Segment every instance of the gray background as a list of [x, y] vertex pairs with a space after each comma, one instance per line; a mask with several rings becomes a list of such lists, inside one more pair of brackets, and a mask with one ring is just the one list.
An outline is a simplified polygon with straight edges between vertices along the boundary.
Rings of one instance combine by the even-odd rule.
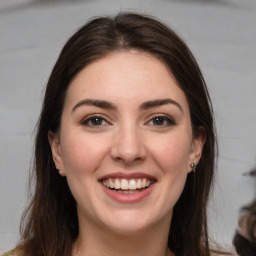
[[62, 46], [69, 36], [90, 17], [95, 15], [112, 14], [122, 11], [141, 11], [145, 13], [154, 15], [166, 22], [180, 34], [188, 44], [195, 55], [201, 67], [210, 91], [215, 109], [220, 151], [216, 184], [209, 210], [209, 216], [211, 235], [222, 244], [231, 244], [232, 239], [237, 223], [239, 208], [253, 199], [255, 195], [255, 180], [250, 177], [241, 176], [243, 172], [250, 170], [256, 163], [256, 7], [256, 0], [250, 0], [207, 0], [196, 1], [188, 0], [131, 0], [127, 1], [109, 0], [62, 1], [0, 0], [0, 183], [0, 252], [12, 248], [18, 240], [18, 228], [21, 214], [26, 202], [27, 194], [27, 180], [31, 159], [33, 144], [33, 132], [40, 109], [43, 95], [43, 90], [51, 70]]

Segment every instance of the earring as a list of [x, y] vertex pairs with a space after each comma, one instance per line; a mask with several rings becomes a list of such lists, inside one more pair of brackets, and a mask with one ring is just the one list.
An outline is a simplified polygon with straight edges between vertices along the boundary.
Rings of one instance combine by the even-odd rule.
[[196, 168], [197, 165], [195, 163], [191, 163], [190, 166], [191, 167], [193, 172], [195, 172]]
[[61, 168], [58, 168], [57, 171], [60, 172], [61, 170]]

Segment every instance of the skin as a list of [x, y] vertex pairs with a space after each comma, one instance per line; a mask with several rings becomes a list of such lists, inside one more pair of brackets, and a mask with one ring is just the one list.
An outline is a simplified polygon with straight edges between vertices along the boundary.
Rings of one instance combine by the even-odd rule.
[[[74, 246], [73, 255], [79, 255], [146, 255], [173, 255], [168, 249], [167, 243], [169, 228], [172, 216], [172, 210], [183, 190], [187, 175], [191, 170], [190, 163], [199, 163], [205, 138], [203, 131], [197, 138], [193, 137], [188, 103], [184, 93], [179, 87], [166, 66], [160, 60], [149, 54], [132, 50], [123, 52], [115, 52], [102, 57], [86, 67], [78, 74], [69, 87], [66, 97], [62, 114], [60, 131], [55, 134], [49, 131], [49, 139], [56, 168], [60, 168], [60, 175], [66, 176], [72, 193], [77, 203], [77, 209], [79, 221], [79, 236]], [[138, 202], [132, 203], [124, 203], [118, 202], [105, 193], [102, 185], [99, 181], [100, 177], [116, 172], [133, 174], [138, 173], [149, 174], [155, 178], [155, 184], [150, 194]], [[115, 108], [106, 108], [80, 102], [89, 99], [106, 101], [112, 104]], [[146, 102], [159, 100], [170, 99], [174, 102], [143, 108]], [[88, 119], [96, 114], [97, 118]]]

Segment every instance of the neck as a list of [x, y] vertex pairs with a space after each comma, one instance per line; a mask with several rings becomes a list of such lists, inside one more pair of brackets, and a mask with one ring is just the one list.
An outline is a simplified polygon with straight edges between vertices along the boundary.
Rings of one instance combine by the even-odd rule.
[[166, 223], [158, 224], [143, 231], [138, 232], [130, 234], [122, 234], [108, 230], [107, 228], [103, 229], [96, 226], [88, 225], [84, 226], [82, 222], [79, 222], [79, 235], [75, 243], [74, 243], [72, 256], [88, 256], [92, 255], [96, 256], [100, 256], [104, 255], [109, 256], [126, 256], [130, 255], [143, 256], [174, 256], [168, 248], [168, 238], [170, 222]]

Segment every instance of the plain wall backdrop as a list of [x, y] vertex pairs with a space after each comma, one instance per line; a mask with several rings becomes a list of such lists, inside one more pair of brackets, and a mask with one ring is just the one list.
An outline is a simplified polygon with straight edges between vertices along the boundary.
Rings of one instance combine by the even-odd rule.
[[10, 249], [16, 244], [18, 237], [18, 229], [21, 215], [27, 200], [27, 181], [32, 156], [34, 129], [40, 111], [44, 88], [51, 70], [63, 45], [70, 35], [89, 18], [96, 15], [114, 14], [120, 11], [137, 11], [156, 16], [169, 25], [186, 41], [199, 63], [210, 91], [215, 111], [220, 150], [219, 155], [217, 179], [209, 210], [209, 222], [211, 234], [220, 244], [231, 244], [237, 223], [239, 208], [248, 203], [255, 197], [255, 180], [250, 177], [241, 176], [243, 172], [248, 171], [256, 165], [256, 0], [250, 0], [211, 0], [198, 1], [186, 0], [122, 0], [46, 1], [34, 3], [28, 0], [13, 0], [12, 3], [4, 1], [0, 5], [0, 189], [0, 252]]

